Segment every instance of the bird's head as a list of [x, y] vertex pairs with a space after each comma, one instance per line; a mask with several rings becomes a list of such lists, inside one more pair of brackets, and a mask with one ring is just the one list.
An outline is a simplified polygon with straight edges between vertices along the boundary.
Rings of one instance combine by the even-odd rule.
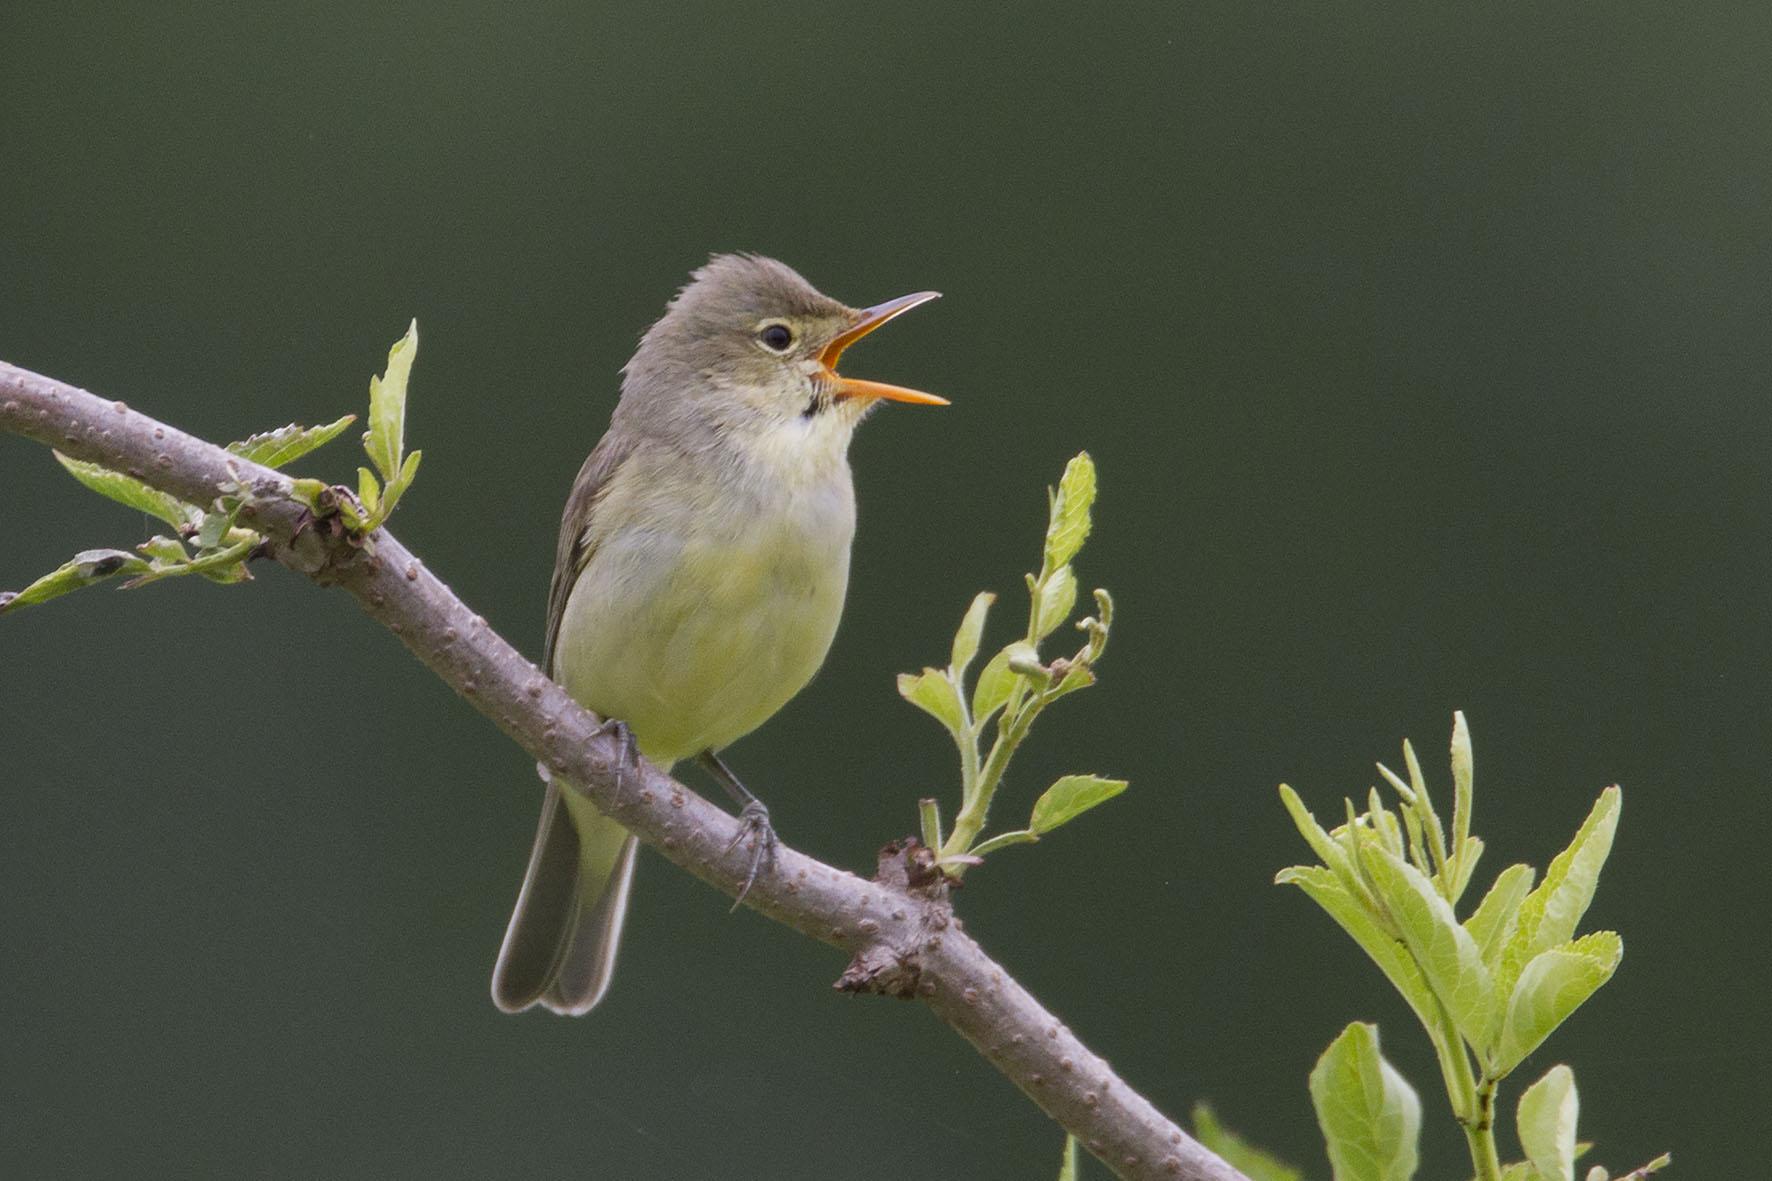
[[795, 422], [850, 428], [881, 400], [944, 406], [946, 399], [912, 389], [838, 375], [836, 365], [847, 346], [903, 312], [939, 296], [936, 292], [918, 292], [863, 309], [853, 309], [823, 294], [787, 265], [758, 255], [724, 253], [696, 271], [660, 320], [649, 329], [625, 371], [623, 405], [638, 401], [637, 412], [691, 413], [727, 424], [759, 426]]

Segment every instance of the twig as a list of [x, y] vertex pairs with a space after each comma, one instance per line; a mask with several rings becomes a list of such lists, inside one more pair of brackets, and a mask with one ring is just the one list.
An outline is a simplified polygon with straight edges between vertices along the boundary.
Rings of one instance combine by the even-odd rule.
[[[540, 762], [676, 864], [732, 896], [748, 873], [749, 850], [731, 845], [739, 823], [680, 783], [651, 768], [626, 770], [618, 797], [616, 740], [598, 733], [599, 719], [574, 701], [468, 608], [391, 534], [380, 529], [360, 548], [336, 531], [311, 528], [310, 511], [291, 496], [291, 480], [131, 409], [0, 361], [0, 428], [54, 447], [66, 454], [119, 470], [192, 503], [207, 504], [233, 486], [251, 490], [239, 522], [268, 536], [270, 556], [322, 584], [341, 586], [433, 671]], [[744, 905], [853, 956], [837, 988], [917, 998], [962, 1035], [1039, 1106], [1123, 1179], [1247, 1181], [1240, 1173], [1190, 1137], [1123, 1081], [960, 929], [938, 875], [925, 872], [928, 855], [915, 841], [887, 846], [872, 883], [783, 847], [774, 873], [754, 885]]]

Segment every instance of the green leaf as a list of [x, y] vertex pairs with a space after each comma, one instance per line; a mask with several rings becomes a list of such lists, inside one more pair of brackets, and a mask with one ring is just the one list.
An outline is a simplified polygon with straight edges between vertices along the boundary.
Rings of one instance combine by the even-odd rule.
[[246, 440], [228, 443], [227, 450], [248, 460], [272, 468], [279, 468], [307, 454], [333, 440], [357, 419], [355, 415], [347, 415], [331, 423], [313, 428], [290, 424], [272, 431], [252, 435]]
[[1068, 775], [1059, 779], [1040, 796], [1033, 807], [1028, 830], [1037, 835], [1046, 834], [1086, 811], [1123, 792], [1129, 784], [1124, 780], [1113, 780], [1091, 775]]
[[164, 563], [182, 563], [189, 560], [189, 554], [181, 540], [161, 535], [156, 535], [136, 547], [138, 552], [153, 561]]
[[1531, 865], [1515, 864], [1502, 872], [1464, 925], [1477, 944], [1487, 966], [1494, 972], [1501, 952], [1514, 930], [1520, 905], [1532, 885], [1536, 872]]
[[1517, 1126], [1519, 1138], [1527, 1159], [1543, 1181], [1574, 1181], [1576, 1153], [1576, 1131], [1579, 1103], [1572, 1072], [1567, 1065], [1556, 1065], [1522, 1094], [1517, 1108]]
[[1590, 904], [1615, 835], [1621, 804], [1621, 791], [1615, 786], [1604, 790], [1569, 847], [1553, 859], [1542, 884], [1522, 905], [1521, 926], [1532, 926], [1530, 948], [1533, 953], [1573, 938], [1580, 920]]
[[1461, 1033], [1475, 1046], [1482, 1046], [1498, 1005], [1491, 975], [1472, 936], [1457, 921], [1451, 907], [1427, 876], [1388, 850], [1374, 846], [1365, 849], [1364, 864], [1375, 891], [1397, 924], [1407, 947]]
[[328, 484], [315, 478], [292, 478], [289, 495], [313, 511], [319, 512], [321, 497], [328, 492]]
[[1474, 873], [1485, 847], [1483, 840], [1473, 836], [1465, 839], [1461, 848], [1456, 851], [1455, 860], [1457, 871], [1448, 893], [1449, 899], [1454, 905], [1460, 900], [1473, 877]]
[[1109, 592], [1104, 588], [1097, 588], [1092, 592], [1098, 614], [1094, 617], [1087, 617], [1077, 623], [1077, 628], [1088, 636], [1085, 650], [1086, 658], [1090, 663], [1098, 662], [1105, 651], [1114, 617], [1114, 602]]
[[174, 526], [181, 526], [195, 520], [200, 510], [135, 478], [97, 464], [71, 458], [56, 450], [54, 457], [75, 479], [90, 490]]
[[1068, 463], [1051, 503], [1050, 519], [1044, 547], [1044, 572], [1052, 572], [1070, 563], [1082, 546], [1091, 529], [1091, 509], [1097, 490], [1095, 466], [1088, 452], [1081, 452]]
[[1224, 1127], [1208, 1104], [1200, 1101], [1192, 1110], [1192, 1119], [1195, 1136], [1206, 1147], [1253, 1181], [1304, 1181], [1302, 1172], [1249, 1143], [1236, 1133]]
[[979, 674], [974, 692], [972, 716], [975, 724], [981, 725], [997, 710], [1003, 707], [1022, 677], [1008, 666], [1014, 658], [1037, 659], [1035, 648], [1024, 640], [1018, 640], [1005, 647], [989, 660]]
[[953, 683], [942, 670], [926, 669], [920, 674], [899, 674], [897, 688], [902, 697], [937, 719], [953, 734], [960, 735], [967, 732], [963, 703]]
[[210, 565], [198, 568], [193, 563], [193, 569], [186, 572], [199, 574], [210, 581], [222, 585], [231, 585], [251, 580], [251, 575], [244, 561], [239, 559], [231, 559], [225, 564]]
[[1592, 1167], [1586, 1175], [1586, 1181], [1640, 1181], [1644, 1181], [1652, 1175], [1672, 1165], [1672, 1153], [1663, 1153], [1652, 1160], [1614, 1179], [1610, 1179], [1610, 1175], [1606, 1169], [1597, 1165]]
[[1616, 785], [1603, 791], [1570, 845], [1552, 861], [1542, 882], [1524, 899], [1520, 907], [1516, 927], [1505, 948], [1498, 977], [1503, 989], [1510, 992], [1526, 963], [1541, 952], [1570, 941], [1593, 896], [1601, 870], [1610, 851], [1619, 817], [1622, 796]]
[[385, 501], [384, 514], [391, 514], [395, 503], [413, 483], [423, 454], [422, 450], [416, 450], [407, 455], [397, 476], [388, 486]]
[[926, 849], [939, 852], [945, 840], [938, 799], [924, 798], [919, 801], [919, 811], [921, 838]]
[[1280, 784], [1279, 790], [1283, 803], [1300, 833], [1325, 865], [1331, 870], [1353, 897], [1368, 901], [1368, 893], [1354, 866], [1348, 849], [1328, 833], [1315, 819], [1296, 792], [1286, 784]]
[[364, 507], [365, 511], [373, 517], [378, 510], [381, 502], [380, 486], [373, 473], [366, 468], [358, 467], [358, 496]]
[[1380, 761], [1375, 764], [1376, 768], [1397, 793], [1404, 802], [1412, 805], [1416, 802], [1417, 796], [1416, 790], [1403, 780], [1393, 771]]
[[1513, 1162], [1503, 1166], [1500, 1176], [1500, 1181], [1538, 1181], [1537, 1175], [1529, 1162]]
[[1354, 1022], [1333, 1042], [1310, 1073], [1309, 1088], [1320, 1128], [1324, 1134], [1335, 1181], [1410, 1181], [1416, 1169], [1421, 1106], [1415, 1091], [1380, 1055], [1377, 1026]]
[[1078, 1181], [1079, 1171], [1079, 1147], [1075, 1136], [1067, 1133], [1058, 1181]]
[[365, 450], [385, 482], [392, 482], [400, 472], [404, 454], [405, 411], [408, 381], [418, 345], [417, 325], [414, 319], [404, 336], [390, 348], [386, 371], [382, 376], [371, 378], [368, 429], [364, 437]]
[[[1460, 860], [1466, 855], [1466, 843], [1469, 838], [1474, 797], [1474, 759], [1468, 726], [1462, 711], [1456, 711], [1450, 747], [1450, 760], [1455, 789], [1451, 849], [1455, 858]], [[1456, 902], [1461, 891], [1455, 888], [1451, 900]], [[1463, 879], [1468, 882], [1468, 872]]]
[[1526, 965], [1511, 993], [1493, 1061], [1489, 1063], [1490, 1074], [1503, 1078], [1540, 1045], [1567, 1018], [1611, 977], [1622, 957], [1622, 941], [1615, 932], [1597, 931], [1567, 944], [1541, 952]]
[[1385, 928], [1367, 902], [1359, 898], [1335, 872], [1324, 866], [1286, 868], [1277, 875], [1276, 884], [1295, 884], [1329, 914], [1367, 954], [1412, 1008], [1425, 1028], [1435, 1029], [1440, 1020], [1438, 1005], [1426, 977], [1403, 943]]
[[963, 684], [965, 674], [979, 648], [990, 607], [997, 597], [991, 592], [980, 592], [972, 601], [956, 633], [952, 644], [949, 668], [957, 684]]
[[239, 566], [262, 539], [255, 533], [228, 547], [199, 555], [179, 572], [205, 575], [226, 584], [245, 580], [244, 566]]
[[1424, 873], [1431, 874], [1431, 862], [1424, 830], [1419, 812], [1412, 806], [1404, 804], [1400, 809], [1408, 839], [1408, 848], [1411, 862]]
[[1368, 800], [1368, 814], [1371, 831], [1379, 838], [1385, 849], [1401, 859], [1405, 854], [1403, 835], [1403, 827], [1384, 805], [1376, 788], [1370, 788]]
[[222, 544], [225, 537], [234, 524], [234, 514], [230, 512], [212, 510], [204, 512], [194, 539], [200, 550], [214, 549]]
[[153, 562], [123, 584], [123, 589], [135, 589], [164, 579], [198, 574], [220, 584], [232, 584], [249, 580], [250, 576], [243, 563], [254, 547], [263, 541], [258, 534], [247, 533], [241, 540], [225, 548], [205, 551], [194, 559], [178, 562]]
[[1426, 781], [1411, 741], [1405, 739], [1402, 746], [1413, 795], [1412, 805], [1419, 809], [1428, 840], [1432, 863], [1435, 867], [1435, 879], [1439, 880], [1449, 865], [1449, 855], [1444, 832], [1427, 787]]
[[1042, 641], [1064, 623], [1075, 606], [1078, 590], [1077, 580], [1071, 566], [1059, 566], [1041, 582], [1029, 578], [1030, 595], [1034, 598], [1034, 637]]
[[38, 604], [99, 582], [120, 573], [141, 574], [149, 572], [153, 567], [147, 560], [131, 552], [111, 549], [95, 549], [79, 552], [68, 562], [30, 584], [19, 592], [0, 594], [0, 614]]

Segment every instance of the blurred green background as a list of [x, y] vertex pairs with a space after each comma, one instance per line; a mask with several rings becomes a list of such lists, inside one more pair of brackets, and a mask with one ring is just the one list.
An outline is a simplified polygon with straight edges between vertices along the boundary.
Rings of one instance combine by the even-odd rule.
[[[1440, 784], [1452, 709], [1467, 710], [1476, 736], [1483, 883], [1510, 860], [1548, 861], [1608, 782], [1626, 786], [1623, 831], [1587, 926], [1623, 929], [1620, 975], [1522, 1070], [1503, 1101], [1557, 1060], [1575, 1066], [1595, 1158], [1621, 1169], [1671, 1147], [1683, 1178], [1764, 1172], [1769, 688], [1768, 412], [1772, 12], [1763, 5], [687, 5], [7, 6], [1, 14], [0, 356], [133, 404], [215, 440], [356, 410], [409, 316], [424, 328], [408, 431], [428, 458], [395, 526], [447, 581], [526, 651], [537, 653], [560, 502], [607, 418], [630, 346], [691, 268], [717, 249], [770, 252], [855, 305], [930, 286], [948, 295], [855, 351], [852, 372], [948, 393], [952, 408], [880, 413], [854, 447], [862, 515], [848, 616], [820, 679], [731, 758], [797, 847], [854, 868], [914, 823], [918, 795], [954, 792], [946, 738], [893, 693], [892, 674], [938, 660], [975, 589], [1017, 593], [1063, 460], [1087, 446], [1103, 474], [1098, 527], [1079, 572], [1115, 590], [1123, 613], [1102, 684], [1044, 721], [1000, 805], [1012, 820], [1048, 779], [1078, 769], [1129, 776], [1131, 792], [1035, 849], [1010, 850], [969, 880], [960, 907], [985, 945], [1170, 1114], [1209, 1097], [1227, 1122], [1327, 1177], [1304, 1076], [1346, 1021], [1371, 1018], [1428, 1103], [1424, 1178], [1469, 1175], [1429, 1054], [1375, 970], [1303, 896], [1268, 883], [1306, 853], [1274, 795], [1283, 779], [1328, 815], [1411, 735]], [[648, 856], [617, 987], [594, 1018], [501, 1017], [486, 982], [528, 851], [539, 793], [526, 759], [349, 603], [272, 567], [252, 587], [91, 591], [0, 623], [0, 1158], [11, 1176], [815, 1178], [1049, 1178], [1061, 1136], [970, 1049], [916, 1007], [834, 995], [841, 957], [755, 918]], [[0, 438], [0, 585], [17, 587], [80, 548], [141, 540], [143, 523], [76, 488], [35, 445]], [[356, 452], [339, 442], [306, 467], [343, 479]]]

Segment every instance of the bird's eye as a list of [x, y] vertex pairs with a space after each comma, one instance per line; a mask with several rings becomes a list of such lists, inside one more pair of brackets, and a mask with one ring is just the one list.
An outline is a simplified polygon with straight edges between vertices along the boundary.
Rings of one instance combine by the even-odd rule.
[[778, 354], [787, 352], [794, 342], [793, 331], [787, 326], [780, 323], [772, 323], [763, 327], [757, 337], [765, 347]]

